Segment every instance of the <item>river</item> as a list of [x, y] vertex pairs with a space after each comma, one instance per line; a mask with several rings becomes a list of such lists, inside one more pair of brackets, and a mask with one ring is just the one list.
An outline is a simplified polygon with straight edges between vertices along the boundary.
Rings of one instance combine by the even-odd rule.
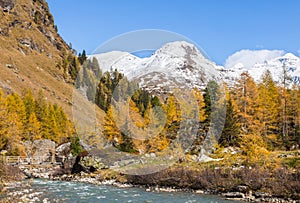
[[54, 181], [35, 179], [28, 188], [18, 188], [22, 191], [17, 191], [17, 189], [10, 189], [10, 196], [15, 196], [15, 194], [22, 194], [24, 202], [30, 201], [31, 202], [42, 202], [47, 203], [51, 202], [68, 203], [92, 203], [99, 202], [104, 203], [109, 202], [127, 202], [150, 203], [159, 202], [166, 203], [170, 202], [175, 203], [188, 203], [192, 202], [209, 203], [220, 203], [239, 202], [237, 201], [230, 201], [222, 199], [218, 196], [204, 195], [186, 192], [148, 192], [141, 188], [122, 188], [106, 185], [95, 185], [83, 183], [71, 182]]

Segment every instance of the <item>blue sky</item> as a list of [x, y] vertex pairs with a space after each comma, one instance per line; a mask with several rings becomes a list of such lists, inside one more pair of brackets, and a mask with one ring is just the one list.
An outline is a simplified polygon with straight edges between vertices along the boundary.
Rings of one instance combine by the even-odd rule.
[[196, 43], [205, 51], [209, 58], [219, 64], [224, 64], [228, 56], [242, 49], [272, 49], [284, 50], [299, 55], [298, 50], [300, 50], [300, 1], [296, 0], [193, 0], [110, 0], [47, 0], [55, 20], [55, 24], [58, 25], [59, 32], [66, 42], [71, 42], [74, 48], [79, 51], [85, 49], [87, 53], [91, 53], [100, 45], [106, 41], [118, 35], [135, 30], [146, 29], [162, 29], [178, 33], [187, 37]]

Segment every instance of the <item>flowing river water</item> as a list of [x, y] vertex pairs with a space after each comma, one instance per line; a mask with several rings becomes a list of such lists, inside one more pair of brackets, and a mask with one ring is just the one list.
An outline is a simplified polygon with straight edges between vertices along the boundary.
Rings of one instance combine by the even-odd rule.
[[159, 202], [166, 203], [170, 202], [175, 203], [187, 203], [191, 202], [208, 203], [220, 203], [239, 202], [237, 201], [233, 201], [225, 200], [218, 196], [204, 195], [187, 192], [148, 192], [142, 188], [121, 188], [108, 185], [95, 185], [84, 183], [73, 182], [53, 181], [36, 179], [31, 182], [30, 187], [22, 187], [8, 190], [9, 197], [18, 195], [21, 196], [22, 202], [40, 202], [47, 203], [51, 202], [64, 203], [95, 203], [99, 202], [103, 203], [118, 202], [122, 202], [154, 203]]

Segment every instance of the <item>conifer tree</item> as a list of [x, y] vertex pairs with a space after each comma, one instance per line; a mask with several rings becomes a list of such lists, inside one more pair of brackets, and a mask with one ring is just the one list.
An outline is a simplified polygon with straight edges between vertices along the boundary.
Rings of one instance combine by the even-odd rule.
[[6, 97], [7, 103], [7, 110], [9, 114], [14, 113], [18, 116], [19, 120], [21, 123], [21, 125], [24, 125], [26, 122], [26, 109], [24, 103], [20, 97], [20, 96], [14, 93], [12, 93]]
[[46, 112], [48, 108], [47, 104], [42, 91], [41, 90], [38, 92], [37, 99], [35, 101], [35, 107], [34, 105], [35, 113], [36, 115], [38, 120], [41, 122], [43, 122], [45, 119], [47, 112]]
[[83, 53], [78, 55], [78, 59], [81, 65], [87, 60], [86, 51], [84, 50], [81, 52]]
[[56, 107], [52, 105], [49, 105], [49, 112], [46, 120], [49, 132], [49, 136], [48, 139], [50, 139], [56, 142], [56, 143], [60, 143], [61, 136], [59, 128], [59, 124], [57, 120], [56, 110], [55, 109]]
[[171, 125], [173, 122], [173, 124], [178, 122], [180, 121], [179, 117], [179, 113], [177, 108], [177, 104], [176, 100], [174, 96], [170, 95], [167, 100], [167, 105], [166, 103], [165, 109], [167, 117], [166, 125]]
[[275, 146], [278, 139], [277, 135], [279, 134], [280, 112], [279, 110], [280, 108], [279, 94], [278, 89], [275, 83], [272, 78], [271, 72], [267, 70], [262, 77], [262, 81], [259, 85], [258, 87], [259, 93], [258, 104], [259, 102], [259, 112], [257, 112], [257, 116], [258, 116], [263, 128], [262, 129], [262, 135], [265, 136], [265, 139], [270, 142], [271, 147]]
[[193, 93], [196, 99], [197, 99], [198, 107], [199, 113], [198, 111], [199, 120], [200, 122], [204, 122], [206, 120], [207, 116], [205, 113], [205, 106], [204, 99], [203, 95], [199, 89], [195, 88], [193, 89]]
[[39, 139], [41, 139], [41, 126], [39, 121], [38, 121], [36, 116], [34, 112], [33, 111], [29, 117], [28, 123], [26, 129], [26, 135], [25, 139], [28, 140], [33, 141]]
[[257, 86], [252, 77], [246, 72], [245, 72], [241, 74], [241, 78], [237, 81], [237, 83], [234, 88], [234, 91], [232, 91], [232, 96], [238, 108], [238, 113], [240, 124], [241, 122], [241, 127], [242, 133], [252, 133], [256, 134], [261, 132], [262, 128], [263, 128], [259, 119], [258, 114], [259, 113], [258, 92]]
[[234, 106], [231, 99], [230, 98], [227, 100], [226, 107], [226, 117], [224, 127], [222, 131], [222, 133], [219, 140], [219, 144], [224, 147], [233, 146], [239, 146], [239, 143], [241, 139], [240, 134], [240, 128], [239, 121], [236, 110], [235, 111]]
[[2, 149], [6, 146], [8, 139], [5, 133], [6, 133], [6, 123], [8, 115], [7, 112], [7, 104], [5, 99], [4, 96], [2, 89], [0, 89], [0, 149]]
[[35, 102], [33, 94], [31, 90], [26, 90], [25, 92], [24, 90], [23, 96], [23, 100], [26, 110], [26, 117], [28, 121], [30, 116], [34, 111], [35, 113]]
[[40, 120], [41, 124], [41, 134], [43, 139], [51, 139], [50, 129], [51, 127], [51, 120], [48, 118], [50, 118], [50, 114], [48, 105], [45, 105], [41, 111], [41, 112], [39, 111], [37, 112], [41, 113], [42, 112], [41, 117], [37, 119]]
[[20, 147], [23, 134], [23, 125], [21, 121], [19, 116], [18, 116], [17, 112], [12, 112], [8, 114], [7, 119], [5, 125], [5, 130], [3, 134], [7, 142], [6, 141], [6, 145], [5, 149], [12, 155], [19, 155], [23, 152], [20, 151]]
[[112, 143], [114, 145], [118, 145], [118, 144], [120, 141], [120, 134], [121, 134], [115, 123], [113, 115], [113, 113], [115, 113], [112, 106], [109, 106], [107, 112], [105, 116], [104, 125], [104, 130], [103, 132], [108, 142]]

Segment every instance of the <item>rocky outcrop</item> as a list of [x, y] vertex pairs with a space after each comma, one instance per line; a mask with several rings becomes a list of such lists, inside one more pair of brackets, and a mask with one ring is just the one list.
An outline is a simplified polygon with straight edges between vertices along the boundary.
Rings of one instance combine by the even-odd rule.
[[[61, 145], [56, 148], [56, 153], [55, 153], [57, 161], [62, 163], [62, 167], [60, 171], [57, 171], [57, 174], [76, 173], [93, 171], [104, 168], [104, 166], [101, 162], [100, 159], [95, 158], [91, 156], [86, 156], [89, 154], [87, 153], [78, 155], [80, 156], [75, 156], [72, 154], [71, 147], [71, 143], [69, 142]], [[91, 149], [91, 147], [83, 142], [81, 139], [79, 143], [81, 147], [85, 152], [89, 152]]]
[[70, 150], [71, 143], [69, 142], [67, 143], [65, 143], [61, 145], [56, 148], [56, 157], [60, 158], [67, 157], [72, 155], [71, 152], [71, 148]]
[[43, 140], [38, 140], [32, 141], [34, 142], [28, 141], [24, 142], [25, 149], [27, 154], [27, 157], [31, 158], [38, 157], [38, 158], [40, 161], [41, 162], [55, 162], [55, 142], [45, 139]]
[[[62, 159], [64, 158], [73, 156], [71, 150], [71, 142], [67, 142], [69, 143], [65, 143], [61, 145], [56, 148], [55, 153], [57, 158]], [[81, 139], [79, 143], [81, 147], [84, 151], [91, 151], [91, 147], [83, 142]]]
[[15, 0], [0, 0], [0, 7], [4, 12], [8, 12], [14, 8], [15, 4]]

